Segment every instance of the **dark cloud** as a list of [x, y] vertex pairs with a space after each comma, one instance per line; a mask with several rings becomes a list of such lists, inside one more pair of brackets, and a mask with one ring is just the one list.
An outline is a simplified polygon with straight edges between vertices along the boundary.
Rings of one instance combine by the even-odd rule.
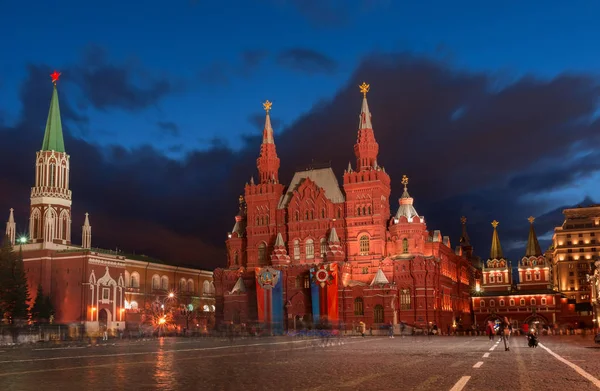
[[175, 82], [164, 76], [150, 76], [150, 73], [134, 63], [117, 65], [110, 63], [106, 50], [97, 46], [89, 46], [86, 51], [81, 65], [75, 66], [63, 72], [68, 81], [76, 84], [81, 88], [83, 95], [93, 107], [102, 110], [117, 108], [129, 111], [138, 111], [156, 104], [166, 96], [182, 89], [183, 83]]
[[157, 124], [161, 133], [161, 134], [173, 137], [178, 137], [180, 134], [179, 127], [176, 123], [168, 121], [158, 121]]
[[320, 52], [306, 48], [292, 48], [278, 53], [277, 60], [278, 64], [296, 71], [299, 71], [309, 73], [333, 73], [337, 68], [337, 63], [330, 57]]
[[253, 49], [251, 50], [246, 50], [241, 53], [242, 64], [242, 68], [248, 70], [253, 70], [259, 66], [269, 55], [268, 51], [260, 49]]
[[[329, 101], [322, 102], [275, 136], [281, 164], [280, 179], [290, 181], [294, 169], [314, 161], [331, 161], [339, 179], [349, 160], [355, 165], [353, 150], [361, 101], [357, 85], [364, 80], [372, 84], [368, 98], [380, 151], [378, 161], [392, 177], [392, 210], [396, 211], [402, 173], [410, 176], [409, 191], [414, 198], [417, 211], [426, 217], [429, 229], [440, 229], [456, 246], [460, 230], [460, 215], [466, 215], [469, 220], [469, 231], [477, 252], [487, 258], [492, 230], [489, 222], [497, 218], [502, 242], [506, 249], [527, 239], [528, 215], [539, 214], [536, 226], [540, 235], [562, 222], [561, 205], [543, 210], [536, 203], [520, 200], [521, 195], [559, 189], [597, 170], [598, 154], [581, 152], [597, 149], [600, 131], [593, 120], [599, 93], [597, 78], [583, 74], [561, 75], [549, 80], [527, 77], [499, 86], [499, 80], [490, 74], [457, 70], [442, 63], [405, 54], [374, 54], [368, 56], [343, 88]], [[206, 150], [188, 153], [182, 161], [170, 160], [154, 148], [144, 147], [129, 150], [118, 146], [102, 149], [70, 136], [80, 117], [72, 109], [68, 95], [61, 94], [61, 108], [65, 119], [66, 145], [71, 157], [71, 181], [74, 199], [73, 237], [78, 242], [77, 228], [86, 211], [90, 212], [94, 229], [93, 243], [111, 248], [120, 247], [177, 262], [212, 267], [224, 264], [224, 235], [233, 226], [238, 196], [251, 175], [257, 176], [255, 166], [260, 144], [260, 134], [243, 136], [243, 149], [234, 152], [223, 142], [211, 139]], [[46, 67], [32, 67], [21, 91], [23, 106], [22, 121], [13, 128], [3, 128], [0, 163], [7, 167], [0, 181], [0, 212], [15, 207], [20, 231], [25, 227], [28, 213], [28, 197], [33, 175], [33, 158], [41, 143], [51, 90]], [[525, 249], [518, 249], [508, 251], [514, 263]], [[248, 119], [262, 129], [264, 117]]]

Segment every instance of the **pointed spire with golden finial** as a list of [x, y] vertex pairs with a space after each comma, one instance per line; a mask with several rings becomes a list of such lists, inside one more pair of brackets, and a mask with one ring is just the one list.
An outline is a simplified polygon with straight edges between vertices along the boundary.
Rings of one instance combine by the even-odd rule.
[[362, 109], [361, 109], [359, 129], [372, 129], [371, 116], [366, 96], [370, 89], [370, 85], [363, 82], [359, 87], [361, 92], [363, 95]]
[[263, 144], [273, 144], [274, 142], [272, 125], [271, 124], [270, 115], [269, 113], [270, 111], [273, 103], [268, 100], [267, 100], [263, 103], [263, 107], [266, 112], [265, 127], [264, 125], [263, 136]]
[[501, 259], [503, 258], [503, 254], [497, 230], [497, 226], [500, 225], [498, 221], [494, 220], [491, 224], [493, 227], [493, 232], [491, 249], [490, 254], [490, 259]]
[[410, 179], [405, 175], [403, 175], [401, 183], [404, 185], [404, 191], [399, 201], [400, 206], [396, 214], [396, 219], [398, 219], [402, 216], [406, 217], [410, 223], [412, 221], [412, 217], [419, 216], [415, 209], [413, 205], [413, 198], [409, 194], [407, 188], [408, 183]]
[[525, 256], [528, 257], [536, 256], [541, 256], [542, 254], [541, 248], [536, 235], [533, 223], [535, 219], [532, 215], [527, 219], [530, 223], [530, 227], [528, 240], [526, 250]]
[[460, 239], [461, 246], [466, 247], [466, 246], [470, 246], [470, 238], [467, 232], [466, 224], [468, 219], [464, 216], [461, 217], [462, 231], [462, 235]]

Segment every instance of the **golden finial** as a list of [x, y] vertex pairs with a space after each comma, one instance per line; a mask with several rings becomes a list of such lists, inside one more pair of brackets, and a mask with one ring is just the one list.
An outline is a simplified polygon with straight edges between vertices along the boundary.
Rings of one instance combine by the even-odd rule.
[[401, 182], [404, 185], [405, 189], [406, 189], [409, 179], [406, 175], [403, 175]]
[[268, 100], [267, 100], [263, 103], [263, 107], [266, 112], [269, 113], [269, 110], [270, 112], [272, 106], [272, 102], [271, 102]]
[[467, 220], [468, 219], [464, 216], [462, 216], [460, 220], [462, 224], [466, 224]]
[[500, 223], [496, 220], [494, 220], [491, 224], [495, 229], [499, 224]]
[[366, 94], [369, 92], [370, 86], [370, 85], [364, 82], [360, 85], [359, 86], [360, 90], [364, 97], [366, 98]]
[[533, 223], [535, 219], [533, 216], [530, 216], [528, 219], [528, 221], [531, 223], [529, 224], [533, 224]]

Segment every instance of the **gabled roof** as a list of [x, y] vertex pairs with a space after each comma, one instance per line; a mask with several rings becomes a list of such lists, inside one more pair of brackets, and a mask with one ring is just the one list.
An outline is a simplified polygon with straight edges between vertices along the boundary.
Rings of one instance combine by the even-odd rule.
[[318, 187], [325, 191], [325, 197], [334, 203], [340, 203], [345, 201], [345, 198], [341, 190], [337, 179], [333, 171], [330, 167], [325, 168], [304, 170], [295, 173], [285, 194], [281, 198], [279, 202], [278, 209], [283, 209], [287, 207], [293, 196], [294, 191], [299, 187], [306, 178], [310, 178]]

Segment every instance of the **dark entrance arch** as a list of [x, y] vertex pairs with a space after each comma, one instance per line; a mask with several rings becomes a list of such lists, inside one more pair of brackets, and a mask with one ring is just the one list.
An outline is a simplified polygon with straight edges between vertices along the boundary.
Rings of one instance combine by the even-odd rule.
[[525, 319], [523, 323], [528, 323], [530, 328], [536, 328], [538, 329], [547, 327], [549, 324], [548, 320], [544, 317], [538, 314], [534, 314]]
[[104, 331], [107, 329], [108, 321], [108, 314], [106, 310], [105, 309], [101, 309], [98, 314], [99, 328], [100, 331]]

